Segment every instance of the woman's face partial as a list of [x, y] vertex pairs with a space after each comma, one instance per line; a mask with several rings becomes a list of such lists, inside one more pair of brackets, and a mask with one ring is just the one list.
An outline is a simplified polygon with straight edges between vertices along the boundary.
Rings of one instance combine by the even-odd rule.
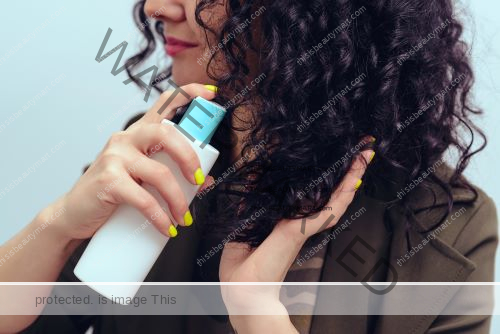
[[[206, 73], [206, 66], [210, 55], [210, 51], [206, 41], [205, 32], [198, 24], [195, 19], [195, 12], [197, 0], [147, 0], [145, 4], [145, 14], [149, 17], [154, 17], [163, 22], [165, 27], [163, 33], [166, 41], [165, 48], [165, 52], [172, 58], [172, 72], [173, 80], [179, 85], [183, 85], [191, 83], [212, 84], [213, 82]], [[224, 13], [224, 6], [222, 2], [209, 11], [210, 17], [203, 16], [202, 19], [210, 25], [218, 21]]]

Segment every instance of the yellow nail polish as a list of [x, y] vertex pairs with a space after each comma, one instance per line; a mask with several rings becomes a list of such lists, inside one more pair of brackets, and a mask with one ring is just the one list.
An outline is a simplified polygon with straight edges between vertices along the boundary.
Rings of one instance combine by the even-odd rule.
[[189, 210], [184, 214], [184, 220], [185, 226], [191, 226], [193, 222], [193, 218]]
[[204, 86], [206, 89], [215, 93], [217, 93], [218, 89], [219, 88], [213, 85], [204, 85]]
[[373, 152], [369, 158], [368, 163], [370, 163], [373, 159], [375, 155], [375, 152]]
[[169, 230], [170, 237], [174, 238], [175, 237], [176, 237], [178, 233], [177, 230], [174, 225], [170, 225]]
[[195, 179], [197, 185], [202, 185], [205, 181], [205, 177], [201, 168], [199, 168], [195, 171], [194, 175]]
[[362, 181], [363, 180], [359, 179], [356, 184], [354, 188], [356, 190], [358, 190], [360, 187], [362, 183]]
[[371, 143], [372, 143], [376, 142], [376, 138], [372, 136], [370, 136], [369, 141]]

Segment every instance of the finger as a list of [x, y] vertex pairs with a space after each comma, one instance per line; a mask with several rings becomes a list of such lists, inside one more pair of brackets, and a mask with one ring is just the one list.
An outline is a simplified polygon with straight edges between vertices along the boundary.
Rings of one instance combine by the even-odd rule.
[[[362, 178], [367, 168], [368, 163], [373, 159], [374, 154], [374, 150], [367, 150], [360, 153], [355, 159], [351, 167], [339, 186], [334, 192], [331, 197], [328, 206], [332, 207], [332, 210], [336, 217], [339, 217], [343, 215], [347, 208], [351, 203], [354, 197], [355, 193], [360, 187], [362, 183]], [[329, 224], [329, 227], [334, 224]]]
[[[257, 249], [248, 256], [243, 265], [247, 266], [249, 271], [254, 267], [258, 267], [260, 275], [259, 281], [282, 281], [285, 277], [288, 269], [295, 259], [296, 254], [299, 252], [306, 237], [312, 235], [308, 232], [305, 237], [300, 233], [290, 233], [289, 228], [298, 228], [298, 224], [290, 224], [293, 222], [300, 224], [299, 220], [293, 220], [291, 221], [283, 221], [275, 227], [271, 233]], [[354, 197], [356, 186], [366, 170], [366, 162], [371, 158], [373, 151], [367, 150], [358, 155], [349, 171], [339, 186], [330, 199], [328, 205], [332, 207], [332, 211], [328, 211], [329, 217], [323, 213], [309, 223], [311, 227], [309, 231], [315, 231], [324, 225], [325, 221], [329, 222], [329, 226], [335, 224], [344, 213]], [[291, 237], [297, 236], [296, 241]], [[333, 210], [334, 216], [330, 215]]]
[[214, 86], [198, 84], [194, 83], [179, 87], [175, 87], [161, 94], [161, 96], [151, 109], [143, 116], [139, 122], [144, 123], [159, 123], [164, 119], [171, 119], [175, 114], [175, 112], [178, 108], [187, 104], [193, 99], [198, 96], [208, 100], [212, 100], [216, 94], [213, 90]]
[[[311, 236], [311, 232], [307, 233], [305, 236], [295, 231], [290, 232], [290, 228], [295, 229], [300, 225], [300, 220], [286, 220], [279, 223], [259, 247], [252, 252], [245, 259], [245, 254], [242, 250], [231, 248], [223, 250], [234, 259], [227, 262], [233, 263], [244, 260], [240, 266], [246, 266], [242, 270], [250, 271], [254, 268], [259, 268], [257, 275], [259, 281], [274, 282], [283, 281], [290, 266], [293, 262], [307, 236]], [[365, 159], [370, 159], [373, 151], [368, 150], [358, 155], [351, 168], [343, 180], [340, 187], [336, 190], [329, 201], [329, 205], [332, 206], [333, 216], [328, 210], [329, 218], [326, 214], [321, 214], [316, 218], [307, 225], [311, 225], [310, 231], [314, 233], [328, 221], [330, 225], [334, 225], [345, 211], [352, 200], [354, 196], [356, 183], [363, 175], [366, 169]]]
[[150, 154], [155, 154], [160, 151], [164, 152], [177, 163], [185, 178], [193, 184], [200, 185], [205, 182], [205, 178], [201, 169], [201, 165], [200, 160], [188, 141], [174, 126], [166, 124], [148, 124], [131, 130], [132, 140], [136, 148], [148, 156], [153, 156]]
[[[264, 281], [268, 282], [275, 281], [279, 282], [283, 281], [290, 266], [301, 248], [306, 237], [298, 233], [290, 233], [290, 228], [295, 228], [299, 225], [292, 222], [300, 224], [300, 220], [284, 220], [279, 223], [259, 247], [249, 254], [242, 264], [246, 270], [252, 270], [252, 268], [259, 268], [259, 281]], [[367, 165], [373, 158], [374, 150], [367, 150], [360, 153], [356, 158], [347, 174], [344, 178], [340, 185], [331, 197], [327, 205], [331, 206], [334, 214], [329, 217], [325, 214], [321, 214], [310, 223], [314, 227], [310, 228], [315, 231], [325, 223], [325, 221], [329, 221], [329, 226], [334, 225], [338, 220], [342, 216], [353, 199], [357, 186], [359, 189], [359, 183], [366, 170]], [[238, 257], [244, 257], [244, 255], [234, 250], [229, 249], [229, 254], [233, 256], [237, 260], [242, 261]], [[297, 235], [297, 239], [292, 237]]]
[[216, 182], [212, 176], [207, 176], [205, 182], [200, 188], [198, 191], [198, 193], [202, 192], [206, 189], [208, 188]]
[[354, 199], [355, 193], [360, 187], [362, 183], [362, 178], [366, 170], [368, 165], [374, 157], [374, 150], [365, 150], [358, 155], [353, 162], [351, 167], [342, 181], [335, 191], [332, 194], [329, 201], [325, 206], [332, 210], [322, 211], [316, 218], [310, 217], [305, 220], [307, 227], [305, 230], [305, 235], [309, 236], [315, 233], [318, 233], [335, 225], [347, 209]]
[[129, 171], [133, 177], [154, 187], [165, 201], [168, 206], [170, 212], [177, 223], [186, 226], [192, 225], [193, 219], [186, 199], [181, 188], [171, 170], [166, 166], [154, 160], [148, 159], [144, 157], [144, 160], [139, 167]]
[[368, 165], [372, 160], [375, 154], [375, 153], [372, 149], [363, 151], [355, 158], [351, 167], [347, 173], [341, 185], [344, 186], [344, 190], [353, 192], [358, 189], [362, 183], [362, 178], [366, 170]]
[[132, 206], [142, 213], [145, 218], [149, 221], [163, 234], [169, 237], [175, 237], [177, 234], [177, 230], [166, 213], [155, 198], [146, 190], [135, 182], [127, 175], [112, 194], [118, 202], [128, 204]]

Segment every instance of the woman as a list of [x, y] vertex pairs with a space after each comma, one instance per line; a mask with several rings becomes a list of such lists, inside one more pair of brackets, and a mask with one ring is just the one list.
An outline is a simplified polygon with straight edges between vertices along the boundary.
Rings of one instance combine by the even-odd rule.
[[[160, 115], [158, 111], [173, 93], [166, 91], [151, 110], [131, 121], [127, 129], [113, 136], [73, 189], [43, 211], [26, 228], [0, 249], [8, 249], [63, 207], [66, 213], [51, 224], [48, 230], [0, 270], [1, 281], [43, 281], [76, 280], [71, 271], [91, 236], [122, 202], [132, 205], [149, 217], [160, 209], [158, 204], [139, 184], [153, 184], [165, 198], [178, 224], [189, 225], [192, 210], [196, 227], [175, 229], [165, 213], [152, 223], [163, 233], [173, 237], [147, 279], [151, 281], [191, 281], [195, 280], [236, 282], [329, 281], [492, 281], [495, 249], [497, 244], [496, 215], [491, 199], [461, 176], [472, 156], [485, 147], [483, 142], [473, 150], [472, 139], [485, 137], [469, 118], [481, 112], [470, 105], [469, 93], [473, 80], [466, 46], [461, 40], [462, 25], [456, 20], [451, 0], [333, 1], [270, 1], [148, 0], [137, 3], [134, 14], [148, 42], [146, 48], [126, 63], [131, 79], [141, 84], [134, 74], [162, 39], [173, 64], [162, 77], [171, 77], [188, 95], [214, 99], [228, 108], [228, 114], [215, 136], [215, 145], [223, 154], [212, 172], [216, 179], [242, 157], [251, 157], [215, 186], [214, 180], [198, 174], [199, 162], [189, 147], [159, 122], [164, 118], [174, 118], [176, 109], [190, 102], [180, 93]], [[193, 317], [75, 317], [60, 319], [42, 316], [2, 318], [0, 332], [83, 332], [91, 325], [97, 333], [171, 332], [176, 333], [225, 333], [233, 329], [239, 333], [442, 333], [449, 332], [488, 333], [490, 316], [440, 316], [436, 315], [416, 316], [289, 316], [275, 293], [269, 295], [260, 303], [282, 311], [282, 315], [262, 317], [232, 316], [228, 319]], [[126, 168], [162, 141], [164, 149], [181, 167], [186, 179], [206, 189], [190, 210], [167, 168], [150, 160], [134, 174]], [[234, 241], [225, 245], [223, 254], [203, 257], [210, 249], [235, 230]], [[311, 246], [321, 242], [338, 222], [344, 222], [322, 250], [310, 253]], [[117, 177], [125, 180], [100, 199], [95, 194]], [[365, 248], [363, 258], [345, 255], [360, 239]], [[440, 233], [416, 253], [409, 252], [438, 228]], [[229, 311], [236, 307], [252, 307], [243, 293], [236, 306], [225, 299]], [[445, 164], [442, 156], [451, 148], [457, 157], [452, 167]], [[320, 291], [312, 291], [313, 306], [325, 302]], [[141, 23], [154, 16], [157, 21], [155, 29]], [[237, 228], [250, 218], [252, 223], [243, 230]], [[443, 295], [445, 306], [454, 294]], [[253, 216], [256, 209], [266, 212], [258, 217]]]

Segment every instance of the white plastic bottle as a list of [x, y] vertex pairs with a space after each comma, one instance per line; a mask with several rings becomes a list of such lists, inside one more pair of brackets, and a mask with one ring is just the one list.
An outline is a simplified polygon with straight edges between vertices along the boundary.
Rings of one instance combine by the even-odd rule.
[[[143, 282], [169, 239], [158, 231], [139, 211], [128, 205], [121, 205], [107, 222], [96, 232], [75, 268], [74, 273], [80, 280], [96, 291], [107, 298], [116, 297], [133, 298], [140, 287], [140, 284], [132, 285], [115, 284], [109, 285], [98, 285], [92, 283], [99, 282]], [[176, 125], [168, 120], [162, 121], [167, 126], [174, 126], [182, 133], [198, 155], [204, 175], [209, 173], [220, 153], [208, 143], [224, 116], [226, 110], [221, 106], [197, 96], [191, 103], [180, 123]], [[194, 185], [186, 180], [177, 164], [164, 152], [155, 153], [151, 158], [164, 164], [170, 168], [181, 188], [188, 203], [192, 202], [200, 186]], [[168, 210], [168, 205], [153, 187], [145, 184], [144, 188], [150, 192], [165, 210], [174, 223], [172, 216]]]

